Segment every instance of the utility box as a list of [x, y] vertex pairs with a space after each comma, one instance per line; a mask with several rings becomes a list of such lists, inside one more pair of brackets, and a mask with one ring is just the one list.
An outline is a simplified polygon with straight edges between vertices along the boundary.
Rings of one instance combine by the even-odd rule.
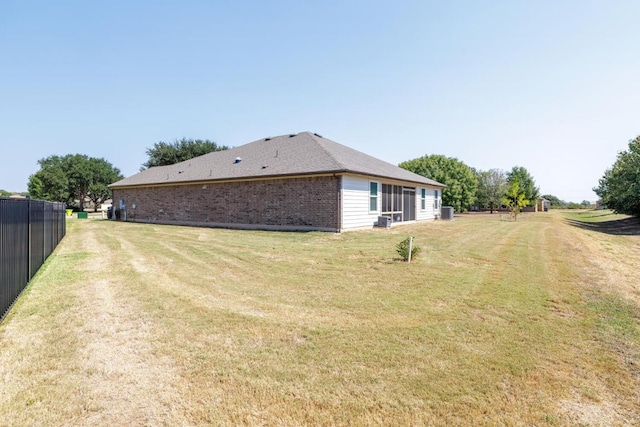
[[389, 217], [382, 216], [378, 216], [377, 225], [378, 227], [389, 228], [391, 227], [392, 219]]
[[441, 214], [440, 218], [443, 220], [453, 220], [454, 218], [454, 208], [450, 206], [443, 206], [441, 209]]

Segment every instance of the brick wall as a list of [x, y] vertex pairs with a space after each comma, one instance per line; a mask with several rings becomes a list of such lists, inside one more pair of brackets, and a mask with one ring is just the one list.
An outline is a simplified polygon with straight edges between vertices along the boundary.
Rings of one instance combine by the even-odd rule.
[[253, 228], [286, 228], [339, 230], [339, 201], [340, 177], [322, 177], [281, 179], [265, 181], [257, 181], [184, 185], [128, 189], [113, 189], [114, 209], [118, 209], [120, 199], [126, 203], [127, 221], [220, 226], [249, 226]]

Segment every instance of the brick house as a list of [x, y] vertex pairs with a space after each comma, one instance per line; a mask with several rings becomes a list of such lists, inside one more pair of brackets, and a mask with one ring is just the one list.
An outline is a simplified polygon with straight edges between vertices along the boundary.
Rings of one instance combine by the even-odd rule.
[[273, 230], [314, 230], [338, 232], [374, 227], [380, 215], [389, 218], [393, 224], [439, 218], [441, 191], [444, 185], [342, 145], [313, 133], [303, 132], [259, 140], [224, 151], [214, 152], [173, 165], [154, 167], [112, 184], [114, 207], [120, 220], [151, 223]]

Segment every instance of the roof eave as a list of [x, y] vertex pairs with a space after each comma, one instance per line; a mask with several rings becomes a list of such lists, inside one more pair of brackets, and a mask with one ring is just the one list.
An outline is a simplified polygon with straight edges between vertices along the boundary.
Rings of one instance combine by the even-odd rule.
[[139, 188], [172, 185], [193, 185], [205, 182], [209, 183], [222, 182], [230, 182], [254, 180], [265, 180], [283, 178], [306, 177], [328, 175], [336, 175], [348, 173], [372, 177], [382, 179], [388, 179], [398, 181], [402, 181], [416, 184], [432, 186], [433, 187], [445, 188], [447, 186], [436, 182], [432, 183], [427, 183], [415, 180], [393, 177], [385, 175], [375, 174], [347, 169], [337, 169], [335, 170], [320, 171], [305, 173], [275, 174], [271, 175], [248, 175], [236, 177], [216, 178], [206, 178], [193, 180], [158, 182], [152, 182], [136, 184], [128, 184], [116, 185], [117, 183], [111, 184], [107, 187], [111, 189]]
[[115, 183], [108, 186], [111, 189], [144, 187], [174, 185], [191, 185], [204, 183], [227, 182], [245, 181], [254, 180], [266, 180], [284, 178], [335, 175], [346, 172], [341, 170], [336, 171], [323, 171], [304, 173], [276, 174], [270, 175], [249, 175], [236, 177], [216, 178], [205, 178], [193, 180], [158, 182], [154, 182], [135, 184], [131, 184], [115, 185]]

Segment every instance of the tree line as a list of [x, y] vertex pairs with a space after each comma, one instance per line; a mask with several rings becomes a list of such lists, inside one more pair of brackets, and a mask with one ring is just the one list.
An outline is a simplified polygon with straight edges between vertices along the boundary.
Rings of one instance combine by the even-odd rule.
[[590, 207], [593, 205], [591, 201], [585, 200], [579, 203], [575, 202], [570, 202], [562, 200], [555, 196], [550, 194], [545, 194], [540, 197], [548, 200], [550, 202], [551, 208], [562, 209], [585, 209]]
[[442, 155], [428, 155], [400, 163], [400, 167], [442, 183], [447, 186], [442, 191], [442, 205], [452, 206], [456, 212], [464, 212], [473, 207], [493, 211], [505, 205], [515, 216], [522, 208], [536, 204], [540, 193], [531, 174], [523, 166], [514, 166], [511, 170], [506, 172], [500, 169], [478, 170], [470, 167], [456, 158], [447, 157]]
[[17, 194], [21, 196], [28, 196], [28, 193], [24, 192], [20, 193], [13, 192], [2, 189], [0, 189], [0, 197], [9, 197]]

